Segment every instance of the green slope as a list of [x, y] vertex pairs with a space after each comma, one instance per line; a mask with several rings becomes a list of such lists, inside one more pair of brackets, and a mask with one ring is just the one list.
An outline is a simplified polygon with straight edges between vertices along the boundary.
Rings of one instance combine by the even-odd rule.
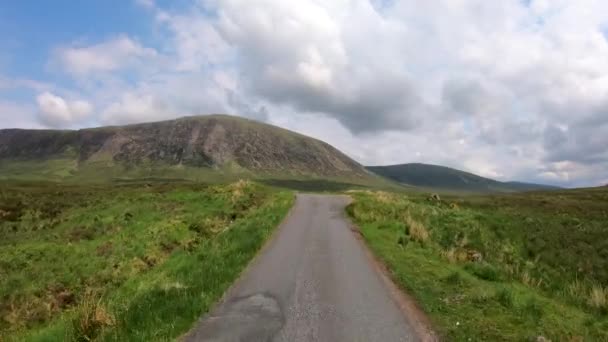
[[557, 187], [519, 182], [502, 182], [487, 178], [463, 171], [443, 166], [415, 163], [407, 164], [384, 166], [377, 166], [367, 167], [368, 170], [379, 175], [400, 183], [419, 187], [458, 191], [483, 192], [511, 192], [558, 189]]

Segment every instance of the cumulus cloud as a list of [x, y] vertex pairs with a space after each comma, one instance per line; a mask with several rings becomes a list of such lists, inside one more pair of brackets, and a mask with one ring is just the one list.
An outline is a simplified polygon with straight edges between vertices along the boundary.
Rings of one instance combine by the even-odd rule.
[[81, 100], [68, 101], [61, 97], [48, 92], [45, 92], [37, 96], [36, 100], [38, 105], [39, 118], [42, 123], [50, 127], [61, 127], [70, 126], [88, 117], [93, 111], [93, 107], [89, 102]]
[[11, 128], [42, 128], [36, 119], [36, 111], [34, 106], [26, 104], [17, 103], [0, 99], [0, 129]]
[[136, 38], [124, 35], [105, 42], [60, 48], [58, 55], [64, 69], [76, 78], [101, 73], [107, 76], [93, 85], [86, 84], [88, 94], [99, 110], [99, 123], [127, 123], [214, 112], [226, 112], [266, 120], [326, 140], [368, 165], [418, 161], [442, 164], [505, 180], [514, 179], [551, 182], [566, 185], [592, 185], [606, 178], [608, 134], [608, 5], [605, 1], [487, 0], [390, 1], [348, 0], [287, 2], [280, 0], [232, 0], [194, 1], [185, 10], [164, 8], [151, 0], [136, 0], [142, 7], [142, 15], [152, 15], [163, 38], [157, 47], [144, 47]]
[[78, 76], [84, 76], [92, 73], [116, 71], [137, 64], [141, 59], [154, 57], [158, 54], [154, 49], [144, 47], [136, 41], [124, 35], [101, 43], [89, 46], [80, 46], [64, 47], [57, 50], [57, 57], [62, 67], [69, 72]]
[[170, 110], [167, 104], [150, 95], [127, 93], [118, 101], [108, 106], [101, 114], [101, 121], [105, 124], [113, 125], [118, 124], [123, 124], [136, 123], [144, 121], [150, 121], [161, 120], [171, 118], [177, 115]]
[[419, 118], [425, 114], [428, 108], [420, 97], [410, 76], [402, 64], [399, 48], [391, 51], [390, 46], [394, 47], [402, 30], [401, 25], [386, 22], [368, 1], [334, 2], [302, 2], [295, 6], [284, 2], [267, 0], [246, 1], [230, 0], [220, 2], [219, 13], [216, 26], [224, 39], [233, 47], [241, 62], [239, 69], [244, 75], [242, 81], [251, 93], [278, 104], [288, 104], [302, 112], [325, 113], [334, 117], [351, 130], [358, 132], [367, 132], [388, 129], [408, 129], [415, 126]]

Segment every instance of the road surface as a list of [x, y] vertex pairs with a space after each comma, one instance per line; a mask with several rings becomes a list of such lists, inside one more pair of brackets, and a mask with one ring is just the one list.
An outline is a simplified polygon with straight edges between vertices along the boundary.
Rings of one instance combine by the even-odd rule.
[[419, 340], [362, 246], [350, 229], [342, 213], [349, 199], [344, 196], [298, 195], [294, 208], [273, 239], [264, 249], [227, 294], [225, 299], [185, 337], [185, 341], [349, 341], [415, 341]]

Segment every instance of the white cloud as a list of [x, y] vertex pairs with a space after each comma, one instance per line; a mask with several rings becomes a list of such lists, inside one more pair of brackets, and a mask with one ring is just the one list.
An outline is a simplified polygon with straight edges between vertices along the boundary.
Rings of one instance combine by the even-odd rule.
[[608, 162], [604, 147], [608, 144], [608, 45], [604, 29], [608, 26], [608, 2], [596, 0], [567, 1], [521, 0], [489, 1], [484, 0], [390, 1], [347, 0], [287, 2], [280, 0], [228, 0], [194, 1], [188, 9], [166, 9], [151, 0], [136, 0], [146, 10], [141, 13], [153, 17], [163, 38], [157, 48], [146, 47], [127, 35], [89, 46], [82, 45], [58, 49], [61, 65], [79, 81], [100, 74], [95, 83], [79, 82], [99, 111], [98, 123], [138, 122], [195, 114], [224, 112], [264, 119], [328, 141], [367, 165], [418, 161], [443, 164], [498, 178], [555, 182], [568, 185], [590, 185], [606, 177], [603, 168]]
[[207, 16], [199, 10], [194, 10], [190, 13], [181, 15], [171, 15], [165, 12], [159, 11], [157, 17], [158, 21], [167, 27], [172, 35], [169, 41], [169, 49], [174, 53], [173, 62], [174, 62], [173, 69], [179, 72], [194, 72], [199, 71], [203, 68], [207, 68], [224, 65], [228, 62], [230, 51], [230, 47], [220, 35]]
[[7, 77], [0, 75], [0, 90], [11, 89], [26, 89], [35, 91], [40, 92], [48, 90], [54, 87], [52, 84], [31, 79], [23, 78], [13, 78]]
[[145, 8], [152, 9], [156, 7], [155, 1], [153, 0], [135, 0], [136, 3], [141, 6]]
[[93, 107], [89, 102], [81, 100], [68, 101], [61, 97], [48, 92], [45, 92], [37, 96], [36, 100], [38, 105], [39, 117], [42, 123], [50, 127], [61, 127], [70, 126], [79, 122], [88, 117], [93, 111]]
[[118, 101], [108, 106], [101, 114], [101, 122], [108, 125], [137, 123], [145, 121], [150, 121], [161, 120], [175, 117], [176, 113], [171, 112], [167, 105], [153, 96], [148, 94], [141, 94], [127, 93]]
[[36, 112], [34, 107], [30, 105], [26, 105], [4, 100], [0, 99], [0, 129], [11, 128], [42, 128], [35, 118]]
[[138, 42], [124, 35], [101, 43], [89, 46], [81, 46], [65, 47], [58, 49], [57, 54], [59, 61], [64, 69], [73, 74], [78, 76], [82, 76], [98, 72], [107, 72], [116, 71], [131, 66], [135, 65], [143, 59], [156, 57], [157, 53], [156, 50], [144, 47]]

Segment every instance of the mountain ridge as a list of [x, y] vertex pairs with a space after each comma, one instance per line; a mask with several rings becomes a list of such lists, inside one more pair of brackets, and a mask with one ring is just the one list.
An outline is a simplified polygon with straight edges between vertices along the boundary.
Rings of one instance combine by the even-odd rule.
[[541, 190], [559, 189], [559, 187], [547, 185], [513, 181], [503, 182], [481, 176], [468, 172], [444, 166], [420, 163], [408, 163], [403, 164], [380, 166], [366, 166], [366, 169], [381, 176], [405, 185], [427, 188], [458, 191], [485, 192], [511, 192]]
[[54, 159], [61, 159], [74, 162], [78, 166], [90, 164], [131, 168], [160, 164], [175, 167], [183, 166], [212, 169], [233, 168], [255, 172], [274, 172], [299, 175], [324, 176], [343, 176], [367, 177], [369, 173], [360, 164], [325, 142], [275, 126], [243, 118], [226, 115], [186, 116], [178, 119], [118, 126], [110, 126], [72, 130], [48, 130], [8, 129], [0, 130], [0, 164], [15, 161], [38, 161]]

